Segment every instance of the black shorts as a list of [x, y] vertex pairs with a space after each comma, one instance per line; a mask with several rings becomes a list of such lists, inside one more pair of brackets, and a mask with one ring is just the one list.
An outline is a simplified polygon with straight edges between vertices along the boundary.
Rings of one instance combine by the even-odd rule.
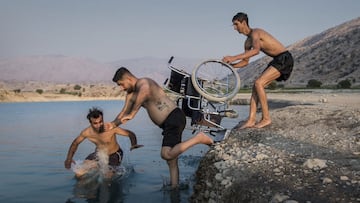
[[184, 113], [181, 109], [177, 108], [171, 112], [163, 123], [159, 127], [163, 129], [162, 133], [163, 137], [162, 146], [166, 146], [173, 147], [177, 144], [181, 142], [182, 137], [182, 133], [185, 127], [186, 123], [186, 118]]
[[276, 80], [279, 81], [285, 81], [289, 78], [292, 71], [294, 62], [291, 54], [289, 51], [285, 51], [277, 56], [276, 55], [270, 63], [269, 63], [267, 68], [271, 66], [272, 66], [278, 70], [281, 74]]
[[[109, 163], [107, 163], [111, 166], [119, 166], [121, 163], [123, 156], [123, 152], [120, 148], [114, 153], [109, 155]], [[90, 154], [85, 158], [88, 160], [97, 160], [98, 162], [97, 152], [94, 152]]]

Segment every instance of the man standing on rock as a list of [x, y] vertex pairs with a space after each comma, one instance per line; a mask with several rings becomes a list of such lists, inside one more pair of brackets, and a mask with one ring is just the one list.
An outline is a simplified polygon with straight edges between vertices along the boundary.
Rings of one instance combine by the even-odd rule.
[[[232, 20], [233, 26], [235, 30], [244, 35], [247, 36], [244, 46], [245, 52], [237, 55], [223, 57], [222, 61], [230, 64], [235, 68], [241, 68], [247, 66], [250, 58], [260, 53], [260, 51], [273, 58], [273, 59], [262, 73], [256, 80], [253, 86], [250, 102], [250, 110], [248, 119], [240, 129], [253, 127], [258, 128], [262, 128], [271, 124], [271, 119], [269, 113], [267, 98], [265, 91], [265, 87], [270, 84], [273, 80], [282, 81], [286, 81], [289, 77], [292, 71], [293, 65], [293, 58], [290, 52], [275, 38], [264, 30], [259, 28], [250, 28], [248, 22], [248, 15], [240, 12], [235, 15]], [[259, 101], [262, 109], [262, 119], [256, 124], [256, 116], [257, 104]]]

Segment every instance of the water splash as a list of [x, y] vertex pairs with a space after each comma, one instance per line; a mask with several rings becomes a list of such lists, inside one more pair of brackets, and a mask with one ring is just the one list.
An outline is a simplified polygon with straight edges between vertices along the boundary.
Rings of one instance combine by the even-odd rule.
[[113, 173], [113, 172], [109, 166], [108, 164], [109, 162], [109, 156], [107, 150], [98, 150], [97, 153], [98, 165], [100, 178], [102, 179], [107, 178], [105, 179], [110, 179], [112, 177]]
[[[119, 166], [113, 167], [108, 165], [109, 161], [109, 157], [106, 152], [102, 151], [97, 151], [97, 160], [89, 162], [88, 160], [83, 160], [85, 161], [78, 160], [72, 165], [72, 169], [76, 174], [85, 171], [87, 172], [80, 178], [78, 178], [73, 191], [74, 198], [81, 198], [92, 199], [98, 197], [102, 197], [99, 199], [111, 199], [115, 190], [117, 198], [120, 198], [124, 195], [122, 183], [134, 170], [133, 165], [128, 165], [123, 163]], [[91, 163], [96, 163], [95, 165]]]
[[97, 159], [98, 160], [77, 160], [72, 164], [71, 168], [75, 174], [83, 179], [89, 179], [87, 180], [92, 181], [96, 178], [98, 182], [102, 182], [104, 179], [108, 180], [114, 178], [118, 179], [121, 178], [128, 177], [134, 169], [132, 165], [126, 164], [122, 164], [119, 166], [110, 166], [108, 165], [109, 161], [109, 157], [106, 150], [99, 150], [96, 155]]

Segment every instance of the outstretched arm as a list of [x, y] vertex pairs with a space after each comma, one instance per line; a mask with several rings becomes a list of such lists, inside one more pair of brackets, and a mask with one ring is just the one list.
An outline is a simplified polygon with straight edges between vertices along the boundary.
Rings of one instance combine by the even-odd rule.
[[149, 96], [150, 91], [150, 87], [147, 80], [145, 79], [139, 79], [135, 86], [135, 88], [134, 92], [130, 93], [126, 96], [126, 100], [123, 109], [119, 114], [114, 120], [113, 123], [112, 121], [113, 126], [118, 126], [125, 123], [129, 120], [133, 119], [139, 110], [142, 105], [147, 99]]
[[125, 129], [119, 128], [115, 128], [115, 132], [120, 135], [129, 137], [131, 143], [131, 147], [130, 150], [137, 148], [143, 147], [143, 145], [138, 145], [137, 143], [137, 139], [135, 133], [132, 132], [132, 131]]
[[244, 44], [244, 48], [245, 52], [234, 56], [225, 56], [222, 60], [223, 62], [230, 63], [235, 68], [240, 68], [244, 67], [249, 64], [250, 58], [254, 56], [259, 54], [261, 49], [260, 39], [260, 35], [259, 32], [254, 30], [251, 36], [247, 38]]
[[75, 138], [69, 148], [66, 160], [64, 162], [65, 168], [70, 169], [71, 167], [71, 163], [74, 163], [73, 158], [74, 155], [77, 149], [79, 144], [85, 139], [85, 136], [83, 136], [83, 132], [76, 138]]

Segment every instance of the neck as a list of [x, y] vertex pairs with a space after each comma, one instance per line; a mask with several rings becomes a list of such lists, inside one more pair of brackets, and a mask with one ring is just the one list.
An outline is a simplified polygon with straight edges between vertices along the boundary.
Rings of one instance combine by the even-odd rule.
[[249, 28], [249, 30], [247, 34], [245, 35], [249, 37], [250, 37], [252, 33], [253, 29]]

